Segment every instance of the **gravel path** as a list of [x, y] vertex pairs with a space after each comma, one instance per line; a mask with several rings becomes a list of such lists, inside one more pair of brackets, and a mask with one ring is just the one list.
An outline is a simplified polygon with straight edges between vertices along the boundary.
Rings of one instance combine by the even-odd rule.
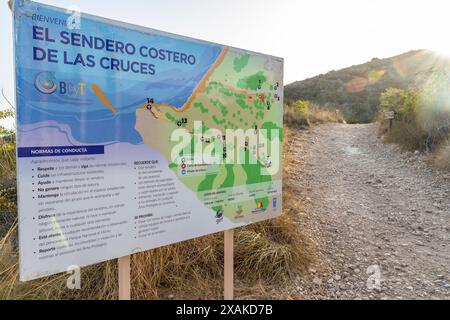
[[290, 152], [299, 163], [290, 167], [289, 179], [293, 179], [300, 199], [302, 211], [299, 215], [299, 226], [312, 236], [311, 240], [315, 247], [316, 261], [306, 277], [298, 277], [296, 281], [296, 295], [306, 299], [450, 299], [450, 174], [432, 172], [422, 155], [402, 152], [395, 146], [383, 144], [378, 138], [376, 125], [354, 125], [328, 124], [294, 132]]

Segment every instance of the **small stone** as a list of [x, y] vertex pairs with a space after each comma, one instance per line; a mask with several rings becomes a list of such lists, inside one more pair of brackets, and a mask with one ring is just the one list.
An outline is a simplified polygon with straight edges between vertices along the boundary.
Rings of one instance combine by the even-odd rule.
[[320, 278], [316, 277], [313, 279], [313, 282], [314, 284], [320, 286], [318, 285], [322, 285], [322, 280]]
[[340, 281], [342, 279], [340, 275], [335, 275], [334, 278], [335, 281]]
[[309, 271], [309, 273], [314, 274], [318, 273], [317, 272], [317, 270], [313, 268], [310, 268]]

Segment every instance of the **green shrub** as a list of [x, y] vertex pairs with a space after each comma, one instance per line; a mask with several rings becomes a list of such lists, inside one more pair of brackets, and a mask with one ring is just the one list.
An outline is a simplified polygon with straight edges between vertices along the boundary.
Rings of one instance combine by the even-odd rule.
[[[0, 125], [0, 186], [10, 187], [15, 185], [16, 159], [16, 154], [15, 135], [14, 131], [6, 128]], [[7, 109], [0, 112], [0, 120], [9, 119], [14, 117], [16, 115], [12, 109]]]
[[[450, 131], [450, 81], [448, 75], [441, 73], [433, 73], [429, 78], [427, 82], [419, 89], [413, 88], [405, 90], [394, 88], [389, 88], [381, 94], [380, 101], [380, 110], [379, 119], [382, 124], [381, 129], [388, 142], [397, 143], [410, 150], [435, 151], [448, 139]], [[388, 122], [385, 118], [385, 112], [394, 110], [395, 116], [393, 122], [392, 129], [389, 130]]]
[[[12, 118], [14, 117], [14, 111], [10, 109], [5, 109], [7, 110], [0, 111], [0, 120], [2, 120]], [[13, 135], [14, 132], [11, 130], [4, 127], [0, 125], [0, 138], [2, 138], [6, 136], [10, 136]]]
[[309, 102], [307, 101], [302, 100], [298, 100], [295, 102], [295, 106], [296, 112], [303, 114], [304, 114], [308, 111], [309, 107]]

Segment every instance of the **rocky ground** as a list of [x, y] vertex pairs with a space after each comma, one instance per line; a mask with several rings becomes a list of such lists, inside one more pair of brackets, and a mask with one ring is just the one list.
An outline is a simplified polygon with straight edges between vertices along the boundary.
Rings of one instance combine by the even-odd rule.
[[307, 276], [297, 277], [293, 293], [295, 298], [308, 299], [450, 299], [450, 174], [432, 171], [423, 154], [402, 152], [396, 146], [384, 144], [378, 137], [376, 125], [356, 125], [328, 124], [305, 130], [297, 130], [293, 134], [290, 150], [293, 160], [289, 168], [290, 173], [287, 178], [295, 186], [300, 202], [301, 211], [298, 218], [299, 227], [306, 231], [314, 248], [316, 258]]

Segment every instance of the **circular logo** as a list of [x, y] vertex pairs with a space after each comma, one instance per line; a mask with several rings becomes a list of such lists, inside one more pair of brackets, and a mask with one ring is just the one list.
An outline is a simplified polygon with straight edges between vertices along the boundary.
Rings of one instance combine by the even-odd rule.
[[222, 219], [224, 215], [224, 210], [220, 210], [216, 212], [216, 219]]
[[37, 90], [44, 94], [51, 94], [55, 92], [57, 88], [55, 76], [50, 72], [40, 72], [36, 77], [35, 82], [35, 86]]

